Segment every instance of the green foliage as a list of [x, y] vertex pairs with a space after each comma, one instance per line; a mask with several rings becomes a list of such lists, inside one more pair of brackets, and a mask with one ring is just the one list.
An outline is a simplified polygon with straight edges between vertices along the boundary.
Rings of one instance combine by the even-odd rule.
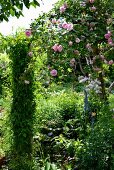
[[76, 154], [75, 152], [77, 159], [77, 163], [79, 163], [79, 168], [82, 169], [86, 170], [87, 169], [99, 169], [97, 170], [104, 169], [110, 169], [112, 170], [114, 166], [113, 163], [114, 163], [113, 161], [114, 147], [113, 149], [114, 132], [113, 134], [114, 130], [113, 121], [114, 121], [112, 116], [113, 114], [111, 110], [110, 112], [108, 108], [107, 110], [107, 106], [103, 106], [101, 110], [100, 116], [94, 128], [90, 132], [83, 142], [83, 148], [78, 152], [77, 147], [76, 150]]
[[24, 170], [24, 169], [28, 170], [32, 168], [32, 146], [33, 126], [33, 118], [35, 109], [34, 94], [33, 95], [34, 88], [33, 83], [34, 71], [32, 65], [32, 59], [28, 54], [30, 50], [30, 46], [31, 44], [30, 39], [22, 36], [18, 36], [13, 39], [11, 44], [10, 46], [9, 55], [11, 60], [12, 72], [12, 90], [13, 96], [12, 94], [13, 99], [11, 109], [10, 119], [11, 119], [13, 135], [12, 158], [11, 163], [12, 169], [18, 170], [22, 169]]
[[[101, 84], [102, 92], [105, 96], [105, 85], [108, 86], [110, 85], [105, 81], [113, 81], [113, 73], [112, 75], [114, 69], [113, 64], [109, 65], [109, 61], [113, 60], [114, 52], [113, 48], [113, 44], [111, 45], [105, 37], [106, 34], [109, 30], [112, 34], [111, 38], [113, 41], [113, 9], [114, 3], [112, 0], [108, 1], [107, 0], [101, 1], [95, 1], [92, 3], [89, 1], [85, 1], [83, 2], [79, 0], [75, 1], [69, 0], [65, 2], [66, 6], [67, 6], [64, 12], [60, 12], [60, 6], [64, 6], [64, 2], [64, 1], [61, 1], [56, 4], [54, 9], [48, 14], [44, 14], [37, 19], [31, 24], [31, 28], [35, 31], [33, 31], [34, 36], [38, 39], [40, 36], [40, 52], [46, 51], [47, 55], [47, 63], [48, 69], [46, 69], [48, 80], [49, 82], [64, 83], [73, 82], [74, 86], [78, 84], [78, 76], [82, 74], [84, 76], [90, 76], [94, 79], [96, 78], [103, 82]], [[60, 45], [64, 48], [61, 52], [55, 51], [51, 48], [56, 44]], [[69, 30], [63, 28], [64, 23], [70, 23], [73, 25], [73, 29]], [[57, 75], [55, 76], [50, 75], [51, 70], [57, 70]], [[100, 77], [101, 73], [105, 75], [105, 79]], [[96, 7], [94, 11], [91, 11], [92, 7]], [[75, 42], [77, 38], [80, 42]], [[69, 42], [72, 42], [72, 45], [69, 45]], [[37, 46], [38, 44], [36, 41], [35, 45]], [[46, 79], [46, 77], [43, 78]]]
[[[7, 74], [10, 75], [9, 66], [6, 70], [0, 69], [0, 73], [3, 79], [6, 75], [6, 82], [12, 82], [12, 98], [8, 105], [9, 109], [12, 103], [10, 118], [12, 124], [11, 127], [11, 138], [13, 139], [13, 143], [10, 156], [11, 160], [10, 168], [15, 170], [26, 169], [24, 170], [35, 169], [49, 170], [62, 169], [70, 170], [74, 169], [89, 170], [114, 169], [114, 148], [113, 144], [114, 138], [114, 115], [113, 111], [114, 107], [114, 95], [109, 95], [107, 87], [113, 79], [114, 64], [109, 64], [109, 61], [114, 59], [114, 48], [108, 43], [104, 35], [109, 31], [111, 31], [113, 41], [113, 1], [103, 0], [94, 1], [95, 11], [91, 11], [92, 4], [87, 1], [86, 6], [82, 5], [80, 1], [67, 0], [67, 7], [63, 13], [60, 12], [60, 7], [65, 2], [61, 0], [49, 14], [44, 14], [37, 19], [31, 24], [32, 34], [30, 37], [25, 37], [24, 33], [20, 32], [13, 36], [5, 37], [0, 36], [0, 43], [3, 40], [3, 47], [1, 51], [2, 53], [5, 49], [9, 54], [10, 58], [10, 65], [12, 69], [12, 77], [8, 78]], [[78, 74], [89, 78], [88, 82], [93, 81], [91, 85], [95, 84], [94, 80], [98, 81], [102, 93], [97, 94], [91, 88], [87, 96], [91, 110], [84, 111], [84, 96], [82, 92], [84, 85], [78, 83]], [[53, 19], [60, 20], [59, 22], [73, 23], [73, 30], [68, 31], [62, 28], [58, 28], [58, 23], [52, 23]], [[54, 51], [52, 48], [55, 43], [63, 45], [63, 50], [59, 52]], [[50, 73], [52, 69], [57, 69], [57, 76], [52, 76]], [[102, 94], [106, 89], [106, 101], [102, 99]], [[6, 87], [5, 90], [9, 92], [5, 94], [11, 96], [11, 95]], [[75, 60], [75, 65], [72, 65], [71, 60]], [[95, 71], [94, 68], [100, 68], [100, 71]], [[69, 46], [69, 41], [73, 42], [72, 46]], [[93, 62], [92, 64], [88, 64], [87, 60]], [[76, 38], [80, 39], [79, 43], [76, 42]], [[6, 129], [1, 128], [2, 134]], [[75, 49], [79, 51], [79, 54], [75, 53]], [[89, 49], [85, 46], [89, 44]], [[0, 59], [4, 64], [4, 59]], [[33, 84], [33, 80], [35, 80], [35, 84]], [[75, 90], [80, 92], [78, 94]], [[36, 104], [36, 111], [35, 108], [35, 102]], [[4, 124], [2, 119], [1, 123]], [[32, 153], [32, 147], [33, 149], [33, 156]], [[0, 45], [2, 48], [2, 42]]]
[[46, 162], [46, 164], [44, 168], [41, 169], [43, 170], [58, 170], [55, 164], [52, 164], [48, 162]]
[[11, 86], [11, 79], [10, 81], [11, 77], [11, 73], [10, 64], [10, 60], [9, 60], [7, 55], [5, 54], [0, 53], [0, 97], [3, 93], [3, 88], [7, 88]]
[[19, 0], [21, 1], [15, 0], [9, 0], [11, 1], [5, 0], [7, 1], [1, 0], [0, 3], [0, 21], [6, 20], [7, 21], [9, 20], [7, 19], [11, 16], [16, 16], [18, 19], [20, 15], [23, 15], [22, 12], [24, 4], [27, 8], [30, 8], [30, 5], [35, 6], [33, 7], [39, 6], [39, 2], [38, 4], [37, 0], [31, 0], [33, 1], [27, 0]]
[[72, 89], [67, 90], [68, 89], [61, 91], [57, 90], [54, 92], [50, 92], [50, 94], [48, 94], [48, 98], [43, 98], [39, 99], [39, 103], [37, 99], [36, 118], [36, 119], [34, 127], [35, 132], [34, 141], [34, 153], [35, 157], [38, 157], [39, 166], [44, 165], [43, 160], [47, 159], [46, 160], [57, 163], [58, 167], [61, 167], [65, 160], [66, 160], [65, 153], [69, 156], [72, 157], [72, 149], [66, 149], [66, 146], [68, 142], [69, 142], [71, 138], [73, 140], [78, 138], [82, 138], [83, 128], [82, 114], [83, 101], [81, 96], [77, 96], [79, 95], [71, 90]]
[[[113, 169], [113, 142], [114, 138], [113, 131], [114, 133], [112, 105], [113, 103], [113, 96], [110, 96], [111, 103], [110, 107], [103, 105], [98, 98], [93, 99], [91, 100], [92, 106], [92, 110], [94, 114], [95, 121], [94, 122], [94, 126], [91, 126], [91, 119], [89, 119], [89, 114], [84, 117], [83, 108], [83, 95], [78, 96], [75, 92], [68, 91], [65, 87], [64, 91], [59, 91], [55, 88], [57, 91], [49, 93], [47, 99], [42, 97], [37, 104], [36, 121], [35, 126], [34, 147], [34, 151], [35, 157], [39, 157], [38, 166], [44, 165], [43, 160], [47, 159], [48, 161], [53, 162], [61, 169], [62, 168], [71, 169], [75, 168], [84, 169], [106, 169], [109, 167]], [[97, 109], [95, 108], [97, 104]]]

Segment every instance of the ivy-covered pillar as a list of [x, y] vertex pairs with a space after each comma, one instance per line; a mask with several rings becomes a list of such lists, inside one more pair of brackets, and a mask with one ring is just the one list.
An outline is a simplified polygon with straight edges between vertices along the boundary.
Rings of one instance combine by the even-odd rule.
[[2, 76], [0, 74], [0, 98], [2, 95]]
[[11, 164], [11, 169], [14, 170], [31, 170], [32, 168], [32, 148], [33, 128], [33, 119], [35, 108], [33, 82], [33, 78], [34, 74], [32, 66], [32, 59], [31, 55], [29, 55], [30, 51], [30, 47], [31, 43], [30, 44], [30, 39], [25, 37], [21, 38], [17, 37], [10, 49], [10, 57], [12, 61], [12, 89], [13, 97], [12, 95], [13, 102], [12, 100], [11, 116], [11, 120], [13, 135], [12, 155]]

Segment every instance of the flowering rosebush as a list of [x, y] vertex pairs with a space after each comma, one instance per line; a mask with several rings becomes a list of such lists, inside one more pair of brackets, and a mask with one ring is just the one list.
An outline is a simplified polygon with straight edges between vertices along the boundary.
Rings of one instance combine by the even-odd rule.
[[57, 76], [57, 70], [54, 69], [50, 71], [50, 73], [53, 77]]
[[25, 32], [26, 36], [29, 37], [30, 37], [32, 33], [31, 30], [32, 29], [27, 29]]
[[[77, 1], [67, 0], [66, 2], [62, 1], [56, 5], [53, 11], [47, 17], [45, 16], [43, 21], [43, 25], [41, 26], [41, 21], [38, 26], [34, 22], [33, 26], [33, 30], [35, 28], [37, 33], [42, 28], [44, 31], [44, 36], [42, 33], [42, 37], [48, 36], [48, 45], [46, 40], [43, 38], [47, 52], [48, 58], [47, 65], [50, 65], [51, 68], [55, 68], [58, 74], [57, 81], [76, 81], [79, 75], [87, 76], [91, 75], [91, 77], [99, 79], [99, 81], [104, 80], [103, 75], [107, 76], [109, 72], [109, 68], [112, 67], [114, 69], [113, 65], [114, 63], [114, 40], [113, 31], [114, 33], [113, 26], [113, 9], [114, 3], [112, 0], [106, 1], [107, 0], [101, 1], [93, 0]], [[100, 84], [103, 89], [104, 82]], [[76, 61], [72, 63], [72, 59]], [[109, 79], [111, 77], [106, 77]], [[50, 68], [49, 71], [50, 73]]]

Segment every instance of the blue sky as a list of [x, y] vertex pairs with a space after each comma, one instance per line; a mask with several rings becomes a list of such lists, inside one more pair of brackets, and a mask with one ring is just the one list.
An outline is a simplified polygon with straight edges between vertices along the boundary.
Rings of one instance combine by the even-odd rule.
[[52, 5], [58, 1], [59, 0], [43, 0], [43, 4], [42, 1], [40, 7], [35, 8], [31, 7], [28, 11], [28, 9], [24, 7], [23, 11], [24, 17], [20, 17], [18, 20], [16, 17], [11, 17], [9, 20], [9, 22], [3, 21], [5, 22], [0, 23], [0, 31], [3, 35], [7, 35], [15, 32], [18, 27], [25, 28], [29, 28], [29, 24], [30, 24], [32, 19], [34, 19], [38, 17], [39, 13], [42, 13], [43, 10], [43, 12], [47, 12], [54, 6]]

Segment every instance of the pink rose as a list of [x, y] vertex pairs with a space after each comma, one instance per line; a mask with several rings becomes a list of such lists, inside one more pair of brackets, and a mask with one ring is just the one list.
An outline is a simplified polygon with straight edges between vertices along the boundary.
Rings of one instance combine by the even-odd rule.
[[109, 39], [110, 37], [110, 35], [108, 34], [103, 35], [105, 36], [105, 39]]
[[67, 23], [63, 23], [62, 26], [62, 28], [67, 29], [68, 25]]
[[57, 70], [54, 69], [50, 71], [50, 73], [53, 77], [57, 76]]
[[72, 24], [67, 24], [67, 30], [69, 31], [73, 30], [73, 24], [71, 23]]
[[62, 26], [62, 28], [67, 29], [69, 31], [71, 31], [73, 28], [73, 24], [71, 23], [63, 23]]
[[65, 12], [66, 8], [64, 5], [60, 7], [60, 13], [61, 13]]
[[56, 52], [58, 51], [58, 45], [56, 44], [51, 48]]
[[65, 11], [68, 6], [66, 2], [60, 7], [60, 13], [66, 12]]
[[94, 6], [93, 5], [90, 9], [92, 10], [90, 11], [94, 11], [92, 12], [96, 11], [96, 7]]
[[78, 38], [76, 38], [76, 43], [80, 43], [80, 39]]
[[32, 33], [31, 30], [32, 29], [26, 29], [25, 33], [27, 37], [30, 37]]
[[69, 46], [72, 46], [73, 44], [73, 42], [71, 41], [69, 41]]
[[64, 4], [65, 9], [66, 8], [68, 7], [68, 6], [66, 2]]
[[110, 37], [112, 34], [109, 30], [108, 33]]
[[52, 48], [55, 52], [58, 52], [56, 51], [61, 52], [63, 49], [62, 45], [55, 44]]
[[52, 20], [52, 24], [56, 24], [57, 22], [55, 18], [53, 19]]
[[112, 35], [110, 31], [108, 31], [108, 33], [104, 35], [105, 37], [105, 39], [109, 39], [111, 36]]
[[107, 63], [110, 65], [112, 65], [114, 63], [113, 60], [111, 60]]
[[57, 48], [58, 52], [61, 52], [63, 49], [62, 45], [59, 45]]
[[89, 0], [90, 3], [94, 3], [95, 0]]
[[112, 38], [109, 38], [108, 40], [108, 44], [110, 45], [114, 45], [113, 44]]

